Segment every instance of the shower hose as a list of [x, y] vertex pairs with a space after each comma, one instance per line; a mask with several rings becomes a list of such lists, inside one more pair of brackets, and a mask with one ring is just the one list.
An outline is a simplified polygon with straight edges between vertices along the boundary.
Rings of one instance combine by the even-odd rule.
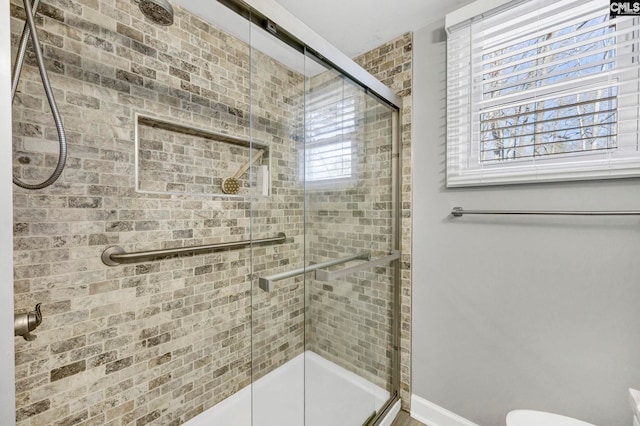
[[43, 189], [53, 184], [60, 176], [64, 168], [67, 155], [67, 143], [66, 136], [61, 117], [58, 110], [45, 66], [44, 59], [37, 35], [35, 22], [34, 18], [37, 11], [40, 0], [33, 0], [33, 6], [30, 0], [24, 0], [24, 5], [26, 20], [21, 37], [17, 55], [12, 76], [12, 103], [14, 101], [21, 72], [24, 63], [27, 45], [30, 36], [44, 90], [50, 107], [58, 136], [59, 146], [59, 155], [58, 162], [53, 172], [48, 179], [40, 183], [34, 184], [25, 183], [13, 175], [13, 183], [20, 187], [31, 190]]

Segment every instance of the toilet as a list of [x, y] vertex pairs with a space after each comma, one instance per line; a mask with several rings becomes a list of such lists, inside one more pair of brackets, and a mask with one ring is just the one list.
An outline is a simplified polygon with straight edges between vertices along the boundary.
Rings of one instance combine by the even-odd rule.
[[[595, 426], [593, 424], [561, 415], [532, 410], [519, 409], [511, 411], [507, 414], [506, 421], [506, 426]], [[640, 391], [629, 388], [629, 400], [633, 413], [633, 426], [640, 426]]]
[[507, 414], [506, 422], [507, 426], [594, 426], [596, 425], [565, 416], [538, 411], [530, 410], [513, 410]]

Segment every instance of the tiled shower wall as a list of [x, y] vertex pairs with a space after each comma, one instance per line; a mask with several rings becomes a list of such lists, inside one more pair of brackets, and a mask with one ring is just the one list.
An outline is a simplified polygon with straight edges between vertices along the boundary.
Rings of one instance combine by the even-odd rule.
[[[49, 189], [32, 192], [15, 190], [15, 277], [16, 311], [24, 312], [41, 301], [45, 319], [35, 342], [16, 341], [18, 425], [79, 424], [179, 424], [250, 383], [252, 373], [257, 378], [304, 350], [304, 289], [301, 277], [284, 282], [270, 295], [257, 289], [257, 276], [299, 267], [303, 264], [304, 195], [298, 166], [302, 129], [303, 76], [176, 7], [176, 23], [168, 29], [146, 22], [131, 1], [51, 0], [42, 5], [38, 24], [53, 85], [70, 140], [68, 166], [59, 182]], [[269, 146], [271, 195], [253, 199], [208, 196], [145, 194], [135, 192], [134, 116], [136, 112], [216, 132], [254, 139]], [[330, 344], [334, 331], [321, 325], [329, 316], [313, 298], [332, 304], [340, 290], [319, 284], [319, 293], [308, 292], [310, 327], [316, 326], [317, 336], [308, 334], [309, 347], [385, 387], [388, 380], [388, 307], [380, 305], [389, 289], [382, 269], [345, 280], [357, 292], [364, 310], [359, 315], [358, 344], [352, 358], [345, 357], [354, 346], [350, 332]], [[56, 162], [57, 142], [31, 54], [14, 105], [15, 172], [29, 182], [46, 177]], [[289, 237], [286, 244], [110, 267], [101, 264], [100, 255], [107, 246], [117, 244], [130, 251], [272, 236], [285, 231]], [[331, 222], [321, 215], [330, 207], [360, 224], [368, 208], [380, 222], [359, 233], [358, 239], [380, 256], [388, 250], [388, 241], [380, 239], [389, 220], [385, 190], [363, 201], [361, 192], [342, 193], [350, 200], [332, 198], [333, 206], [317, 204], [309, 218], [321, 219], [312, 228], [320, 229]], [[12, 2], [12, 30], [14, 47], [24, 18], [19, 1]], [[226, 163], [225, 177], [242, 163], [242, 155]], [[364, 157], [389, 155], [374, 143]], [[186, 181], [167, 189], [178, 193], [191, 182]], [[363, 139], [380, 131], [372, 123]], [[392, 48], [378, 55], [387, 59], [398, 50]], [[405, 256], [403, 279], [406, 292], [407, 260]], [[347, 322], [336, 330], [350, 330], [353, 324]], [[318, 192], [310, 200], [324, 203]], [[306, 244], [322, 244], [321, 237]], [[210, 182], [218, 187], [219, 176]], [[161, 133], [150, 139], [163, 140]]]
[[[114, 0], [47, 0], [37, 21], [51, 79], [69, 137], [69, 156], [65, 172], [55, 186], [39, 191], [15, 190], [15, 306], [20, 313], [41, 302], [44, 320], [33, 343], [16, 339], [17, 420], [19, 425], [177, 425], [247, 385], [251, 378], [251, 295], [252, 289], [251, 262], [256, 273], [303, 264], [302, 185], [290, 170], [297, 170], [297, 133], [301, 76], [255, 51], [253, 55], [265, 66], [250, 76], [250, 51], [247, 45], [177, 7], [175, 25], [161, 28], [144, 20], [134, 2]], [[257, 202], [252, 230], [249, 199], [186, 195], [140, 194], [134, 190], [134, 114], [138, 112], [212, 131], [253, 138], [270, 146], [272, 195]], [[14, 171], [26, 181], [37, 181], [50, 173], [57, 157], [55, 134], [34, 64], [30, 54], [14, 106]], [[254, 303], [254, 318], [269, 317], [269, 326], [258, 332], [254, 341], [254, 377], [260, 376], [303, 350], [303, 315], [301, 290], [293, 292], [293, 288], [260, 296], [260, 303]], [[250, 249], [244, 249], [107, 267], [99, 259], [104, 248], [117, 244], [131, 251], [275, 236], [279, 232], [287, 232], [287, 243]], [[14, 47], [23, 21], [23, 11], [18, 0], [12, 3], [12, 30]], [[277, 303], [280, 315], [272, 316], [272, 306]]]

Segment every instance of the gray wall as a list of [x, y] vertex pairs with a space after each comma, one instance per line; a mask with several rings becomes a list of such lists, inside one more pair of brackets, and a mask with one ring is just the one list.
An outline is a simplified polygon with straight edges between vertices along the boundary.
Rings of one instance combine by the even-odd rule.
[[502, 425], [507, 411], [523, 407], [560, 413], [604, 426], [631, 425], [627, 387], [640, 388], [640, 231], [639, 217], [475, 217], [451, 218], [448, 213], [454, 205], [472, 209], [554, 209], [599, 210], [640, 208], [640, 181], [636, 179], [455, 189], [445, 189], [445, 48], [441, 21], [414, 33], [414, 218], [413, 343], [413, 393], [484, 426]]

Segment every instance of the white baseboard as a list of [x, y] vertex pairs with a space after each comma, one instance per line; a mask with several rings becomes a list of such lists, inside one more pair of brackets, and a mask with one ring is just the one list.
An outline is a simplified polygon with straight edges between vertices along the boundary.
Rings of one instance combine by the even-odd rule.
[[411, 417], [429, 426], [478, 426], [478, 425], [425, 399], [413, 394], [411, 397]]

